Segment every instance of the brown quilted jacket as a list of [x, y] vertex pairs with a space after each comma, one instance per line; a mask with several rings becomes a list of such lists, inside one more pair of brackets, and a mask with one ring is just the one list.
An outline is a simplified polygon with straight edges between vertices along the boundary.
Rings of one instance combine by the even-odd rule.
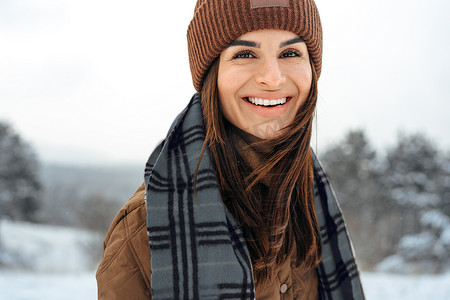
[[[103, 257], [96, 274], [98, 289], [98, 299], [112, 300], [117, 299], [151, 299], [150, 264], [150, 254], [146, 224], [145, 188], [142, 184], [131, 198], [118, 213], [111, 225], [104, 240], [103, 249]], [[256, 299], [263, 299], [318, 299], [318, 285], [316, 271], [311, 271], [306, 273], [299, 269], [292, 268], [289, 259], [278, 271], [270, 283], [256, 288]]]

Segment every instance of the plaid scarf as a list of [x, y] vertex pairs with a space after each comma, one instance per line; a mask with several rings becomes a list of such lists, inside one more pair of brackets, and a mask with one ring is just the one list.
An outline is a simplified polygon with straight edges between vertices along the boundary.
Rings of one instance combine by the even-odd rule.
[[[145, 176], [147, 207], [147, 225], [151, 254], [151, 281], [153, 299], [255, 299], [255, 291], [251, 261], [243, 233], [236, 224], [233, 217], [223, 204], [214, 169], [207, 148], [201, 161], [197, 181], [197, 203], [194, 193], [194, 175], [205, 137], [204, 133], [200, 94], [195, 94], [188, 105], [174, 121], [165, 140], [154, 150], [146, 165]], [[315, 201], [322, 243], [323, 258], [318, 267], [319, 299], [364, 299], [358, 271], [351, 244], [339, 206], [327, 178], [314, 154], [313, 156]]]

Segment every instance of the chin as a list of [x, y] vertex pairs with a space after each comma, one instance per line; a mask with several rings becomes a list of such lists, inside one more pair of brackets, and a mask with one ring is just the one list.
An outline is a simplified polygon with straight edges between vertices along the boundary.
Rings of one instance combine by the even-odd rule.
[[246, 131], [251, 134], [260, 138], [265, 139], [273, 138], [280, 135], [281, 134], [281, 130], [284, 128], [284, 124], [281, 118], [277, 117], [252, 124]]

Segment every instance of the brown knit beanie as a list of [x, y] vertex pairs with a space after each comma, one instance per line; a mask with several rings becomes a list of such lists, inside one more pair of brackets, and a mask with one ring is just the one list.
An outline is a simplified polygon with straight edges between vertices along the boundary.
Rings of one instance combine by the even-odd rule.
[[306, 44], [318, 77], [321, 72], [322, 50], [322, 29], [318, 10], [313, 0], [197, 0], [193, 18], [188, 26], [187, 35], [189, 58], [190, 65], [194, 87], [198, 92], [202, 88], [204, 76], [212, 63], [229, 44], [245, 33], [263, 29], [277, 29], [291, 31], [303, 38]]

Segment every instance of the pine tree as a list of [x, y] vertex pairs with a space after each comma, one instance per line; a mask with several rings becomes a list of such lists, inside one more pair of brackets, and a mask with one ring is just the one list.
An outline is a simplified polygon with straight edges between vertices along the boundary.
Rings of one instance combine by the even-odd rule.
[[34, 221], [35, 214], [39, 207], [40, 199], [41, 185], [38, 174], [38, 165], [36, 157], [31, 147], [24, 142], [19, 135], [14, 132], [10, 126], [4, 123], [0, 122], [0, 218], [6, 218], [16, 220]]
[[363, 267], [370, 267], [392, 252], [392, 238], [388, 235], [389, 230], [381, 220], [386, 217], [385, 212], [392, 204], [386, 196], [381, 185], [381, 178], [380, 165], [375, 151], [371, 146], [362, 130], [354, 130], [347, 133], [343, 140], [328, 149], [321, 157], [325, 166], [325, 170], [329, 176], [344, 214], [358, 259]]

